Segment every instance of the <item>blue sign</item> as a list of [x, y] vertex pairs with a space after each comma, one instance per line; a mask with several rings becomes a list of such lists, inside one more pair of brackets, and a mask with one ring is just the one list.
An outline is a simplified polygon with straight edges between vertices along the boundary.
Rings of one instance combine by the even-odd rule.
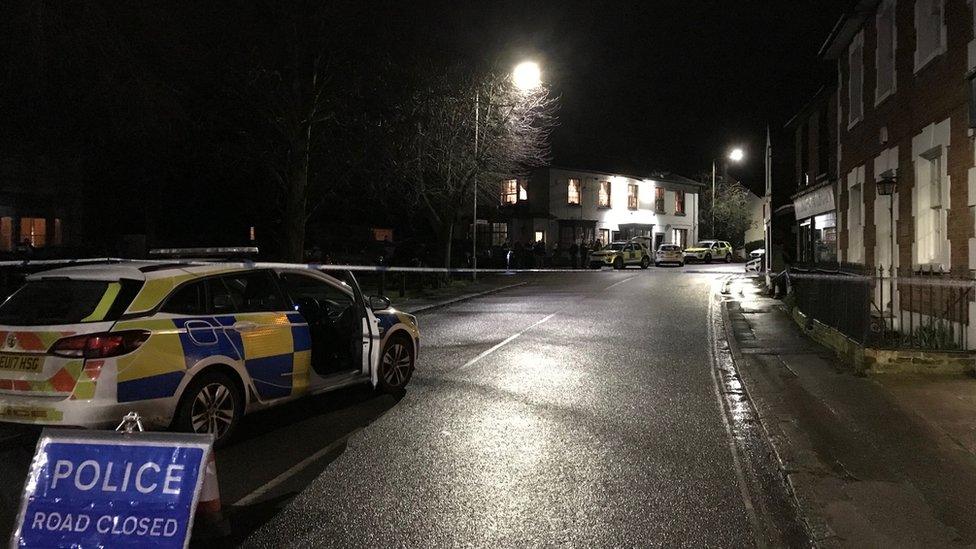
[[24, 492], [14, 542], [20, 547], [74, 547], [181, 548], [187, 545], [211, 441], [208, 435], [183, 435], [167, 433], [138, 433], [126, 435], [112, 432], [90, 432], [47, 429], [40, 437]]

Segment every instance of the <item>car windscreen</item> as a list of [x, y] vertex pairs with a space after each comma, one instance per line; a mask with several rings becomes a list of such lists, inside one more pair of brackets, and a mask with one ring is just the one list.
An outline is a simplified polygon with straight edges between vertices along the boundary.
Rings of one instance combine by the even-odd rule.
[[617, 244], [612, 244], [608, 245], [605, 249], [610, 250], [618, 250], [616, 251], [622, 250], [625, 246], [625, 244], [621, 243], [615, 243]]
[[128, 290], [130, 285], [119, 282], [64, 279], [40, 279], [29, 281], [0, 305], [0, 324], [23, 326], [63, 324], [109, 320], [126, 306], [118, 306], [121, 301], [131, 301], [135, 293]]
[[660, 251], [672, 252], [675, 251], [680, 251], [680, 247], [676, 246], [660, 246]]
[[707, 248], [711, 247], [714, 243], [713, 241], [700, 241], [696, 246], [696, 247], [701, 248]]

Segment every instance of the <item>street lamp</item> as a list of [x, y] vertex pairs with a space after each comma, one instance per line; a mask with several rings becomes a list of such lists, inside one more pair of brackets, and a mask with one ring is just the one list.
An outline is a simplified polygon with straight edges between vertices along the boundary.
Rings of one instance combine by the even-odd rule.
[[[512, 80], [515, 86], [522, 92], [530, 92], [541, 86], [541, 69], [537, 62], [530, 61], [523, 61], [514, 67], [512, 74]], [[472, 241], [472, 279], [477, 280], [477, 204], [478, 184], [476, 171], [475, 176], [473, 198]], [[479, 147], [480, 103], [480, 90], [476, 88], [475, 107], [474, 152], [476, 165]]]
[[525, 61], [516, 65], [513, 71], [512, 76], [514, 84], [522, 91], [531, 91], [537, 88], [541, 85], [541, 71], [539, 66], [536, 62], [530, 61]]
[[[889, 227], [891, 243], [890, 244], [890, 251], [891, 255], [889, 269], [889, 297], [893, 311], [893, 291], [895, 252], [895, 236], [893, 220], [893, 201], [897, 192], [897, 178], [895, 172], [890, 169], [880, 174], [876, 187], [878, 195], [889, 197]], [[892, 315], [892, 324], [894, 324], [894, 318]]]
[[[713, 160], [712, 167], [712, 181], [711, 220], [711, 226], [712, 238], [716, 238], [715, 231], [715, 208], [716, 186], [716, 176], [717, 164], [715, 160]], [[738, 146], [728, 151], [727, 160], [736, 163], [740, 163], [744, 160], [745, 156], [744, 150]]]

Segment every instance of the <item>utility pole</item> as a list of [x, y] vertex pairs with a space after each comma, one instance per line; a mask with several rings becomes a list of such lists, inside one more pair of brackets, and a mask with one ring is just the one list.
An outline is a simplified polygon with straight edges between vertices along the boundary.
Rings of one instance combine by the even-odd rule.
[[478, 173], [477, 166], [478, 160], [479, 138], [480, 108], [480, 89], [476, 89], [475, 105], [474, 150], [475, 169], [473, 189], [473, 197], [472, 240], [472, 280], [477, 281], [477, 207], [478, 185]]
[[712, 186], [710, 210], [711, 210], [711, 231], [710, 238], [715, 238], [715, 207], [716, 185], [716, 162], [717, 161], [713, 160], [712, 165]]

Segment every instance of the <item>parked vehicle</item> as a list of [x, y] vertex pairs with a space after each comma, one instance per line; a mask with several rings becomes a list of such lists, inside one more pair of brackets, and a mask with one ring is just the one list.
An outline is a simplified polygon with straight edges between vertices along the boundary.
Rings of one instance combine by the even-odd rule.
[[419, 333], [415, 317], [395, 310], [385, 297], [364, 298], [352, 273], [284, 265], [127, 262], [62, 268], [35, 274], [0, 306], [0, 421], [91, 428], [114, 427], [127, 412], [138, 412], [149, 427], [213, 434], [219, 444], [231, 437], [244, 414], [302, 397], [360, 383], [370, 383], [380, 391], [400, 391], [412, 376], [418, 351]]
[[731, 245], [728, 241], [707, 240], [697, 242], [697, 245], [684, 250], [684, 255], [685, 261], [691, 260], [695, 260], [706, 263], [710, 263], [716, 259], [724, 260], [727, 264], [731, 262], [733, 258], [733, 250]]
[[673, 244], [663, 244], [657, 250], [655, 258], [655, 265], [659, 266], [663, 264], [676, 264], [679, 266], [684, 266], [684, 255], [680, 246]]
[[597, 269], [607, 266], [611, 266], [615, 269], [622, 269], [629, 265], [636, 265], [644, 269], [648, 268], [651, 263], [651, 255], [647, 248], [639, 242], [631, 242], [617, 241], [610, 244], [601, 250], [590, 252], [588, 260], [590, 268]]

